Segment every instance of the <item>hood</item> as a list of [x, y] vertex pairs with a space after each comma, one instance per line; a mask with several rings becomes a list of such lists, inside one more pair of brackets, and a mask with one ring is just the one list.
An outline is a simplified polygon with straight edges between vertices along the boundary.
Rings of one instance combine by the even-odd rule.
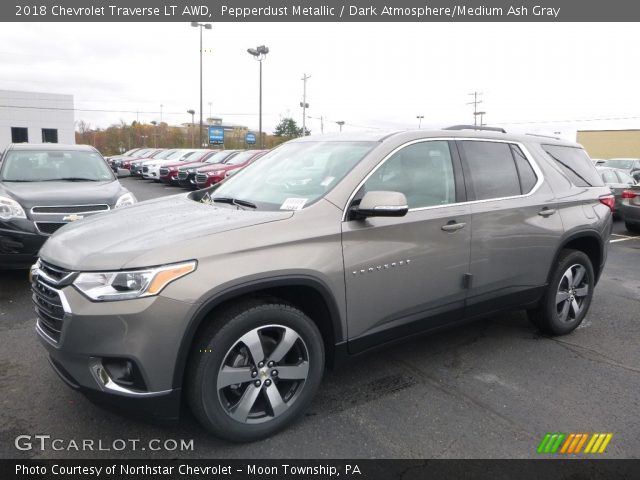
[[86, 205], [91, 204], [109, 204], [112, 208], [119, 196], [127, 192], [117, 180], [105, 182], [84, 182], [62, 181], [40, 182], [4, 182], [0, 184], [0, 195], [8, 193], [13, 198], [26, 210], [36, 206]]
[[[227, 205], [216, 206], [201, 203], [190, 199], [187, 193], [140, 203], [132, 206], [93, 216], [63, 227], [50, 237], [40, 251], [40, 255], [45, 261], [72, 270], [92, 270], [134, 268], [183, 261], [190, 241], [214, 236], [223, 232], [290, 218], [294, 212], [287, 211], [265, 212], [238, 209]], [[219, 239], [211, 238], [212, 248]], [[193, 253], [186, 257], [195, 257]]]
[[189, 163], [184, 163], [179, 169], [180, 171], [184, 171], [193, 169], [193, 171], [194, 171], [202, 167], [212, 165], [223, 165], [221, 164], [214, 164], [203, 162], [195, 162], [188, 164]]

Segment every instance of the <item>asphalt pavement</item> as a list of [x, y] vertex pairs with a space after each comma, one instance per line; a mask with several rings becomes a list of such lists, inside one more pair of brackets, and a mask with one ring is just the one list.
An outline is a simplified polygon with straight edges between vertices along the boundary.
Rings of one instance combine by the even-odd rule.
[[[182, 422], [162, 426], [102, 409], [63, 384], [51, 369], [34, 331], [35, 320], [25, 271], [0, 271], [0, 458], [289, 458], [535, 458], [537, 446], [547, 432], [613, 432], [613, 437], [602, 458], [640, 458], [640, 274], [640, 237], [628, 234], [619, 220], [615, 225], [608, 261], [586, 320], [572, 335], [553, 338], [540, 335], [529, 323], [524, 312], [511, 312], [439, 334], [415, 338], [403, 344], [353, 361], [335, 371], [326, 372], [319, 395], [306, 416], [289, 429], [269, 439], [248, 445], [226, 443], [208, 435], [185, 409]], [[134, 179], [122, 180], [140, 200], [181, 192], [177, 189]], [[38, 448], [17, 450], [14, 441], [20, 435], [50, 435], [60, 450]], [[93, 440], [94, 450], [76, 451], [72, 443]], [[189, 451], [174, 450], [172, 440], [193, 442]], [[134, 451], [130, 446], [119, 452], [120, 440], [139, 440]], [[169, 439], [168, 450], [149, 450]]]

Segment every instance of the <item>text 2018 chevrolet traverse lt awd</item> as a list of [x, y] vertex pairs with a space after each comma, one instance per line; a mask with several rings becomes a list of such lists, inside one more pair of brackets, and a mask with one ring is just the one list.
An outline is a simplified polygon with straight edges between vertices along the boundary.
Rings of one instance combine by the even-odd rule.
[[607, 255], [613, 199], [581, 146], [552, 138], [507, 135], [498, 131], [449, 130], [305, 137], [284, 144], [221, 184], [196, 192], [148, 201], [67, 227], [47, 240], [32, 271], [38, 333], [56, 371], [67, 383], [91, 395], [160, 416], [176, 417], [183, 397], [202, 424], [214, 434], [235, 441], [249, 441], [272, 434], [303, 414], [318, 390], [325, 365], [415, 333], [429, 331], [512, 308], [525, 308], [538, 329], [553, 335], [569, 334], [584, 320]]

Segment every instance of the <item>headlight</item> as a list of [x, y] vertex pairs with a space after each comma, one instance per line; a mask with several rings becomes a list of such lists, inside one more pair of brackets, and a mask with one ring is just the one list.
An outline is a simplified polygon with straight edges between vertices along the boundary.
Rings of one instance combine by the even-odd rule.
[[19, 203], [12, 199], [8, 197], [0, 196], [0, 219], [7, 220], [14, 218], [22, 218], [26, 219], [26, 215], [24, 210]]
[[211, 171], [206, 174], [209, 176], [219, 176], [224, 174], [224, 170], [217, 170], [215, 171]]
[[117, 301], [157, 295], [170, 283], [196, 270], [196, 260], [184, 263], [169, 265], [147, 269], [139, 270], [107, 272], [91, 272], [81, 273], [73, 283], [76, 288], [90, 299], [96, 301]]
[[115, 205], [115, 208], [119, 208], [132, 205], [136, 203], [137, 201], [135, 197], [132, 193], [127, 193], [119, 197]]

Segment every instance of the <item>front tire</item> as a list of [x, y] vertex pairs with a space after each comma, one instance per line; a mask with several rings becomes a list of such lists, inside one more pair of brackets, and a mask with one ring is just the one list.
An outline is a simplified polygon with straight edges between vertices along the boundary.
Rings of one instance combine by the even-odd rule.
[[285, 303], [263, 299], [244, 302], [223, 312], [203, 331], [192, 352], [186, 384], [188, 400], [193, 412], [203, 426], [217, 436], [234, 442], [247, 442], [266, 437], [288, 426], [306, 410], [317, 392], [324, 368], [324, 348], [321, 335], [313, 321], [301, 311]]
[[548, 287], [539, 307], [529, 312], [529, 318], [543, 333], [553, 335], [564, 335], [569, 333], [579, 326], [588, 311], [592, 299], [595, 283], [595, 277], [592, 264], [588, 256], [580, 251], [567, 249], [562, 251], [558, 259]]

